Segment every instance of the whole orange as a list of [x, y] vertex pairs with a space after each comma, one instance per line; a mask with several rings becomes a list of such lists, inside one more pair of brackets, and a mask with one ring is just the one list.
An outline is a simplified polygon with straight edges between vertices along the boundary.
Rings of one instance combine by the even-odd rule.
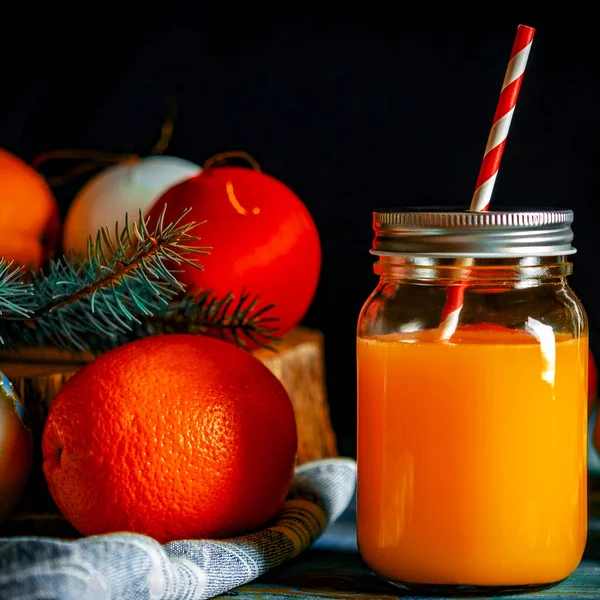
[[0, 256], [28, 267], [39, 268], [56, 249], [59, 235], [59, 216], [58, 205], [50, 188], [43, 177], [22, 159], [0, 147]]
[[43, 469], [52, 497], [65, 518], [84, 535], [126, 530], [151, 536], [162, 543], [176, 539], [225, 537], [260, 528], [274, 516], [284, 502], [292, 478], [297, 448], [296, 424], [290, 398], [281, 383], [256, 357], [232, 344], [204, 336], [177, 334], [150, 337], [123, 345], [95, 359], [64, 384], [52, 405], [42, 435]]

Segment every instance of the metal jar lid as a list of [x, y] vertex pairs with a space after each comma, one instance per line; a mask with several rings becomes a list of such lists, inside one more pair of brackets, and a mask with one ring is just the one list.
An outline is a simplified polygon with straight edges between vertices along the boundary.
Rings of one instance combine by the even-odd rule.
[[577, 251], [572, 247], [573, 233], [571, 227], [574, 213], [570, 210], [503, 210], [483, 212], [475, 212], [445, 208], [427, 208], [423, 209], [404, 209], [396, 211], [377, 211], [373, 213], [373, 225], [375, 236], [371, 252], [376, 255], [403, 255], [407, 256], [493, 258], [570, 255]]

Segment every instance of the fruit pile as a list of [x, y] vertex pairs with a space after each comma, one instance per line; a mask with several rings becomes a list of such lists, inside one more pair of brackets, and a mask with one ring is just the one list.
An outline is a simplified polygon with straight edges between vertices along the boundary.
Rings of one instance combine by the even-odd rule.
[[294, 192], [272, 176], [249, 168], [212, 166], [205, 169], [177, 157], [159, 156], [127, 160], [105, 169], [89, 180], [71, 202], [62, 227], [59, 223], [59, 211], [52, 192], [42, 176], [18, 157], [0, 149], [0, 191], [2, 195], [0, 217], [0, 256], [34, 268], [40, 268], [50, 256], [62, 252], [87, 256], [89, 237], [94, 241], [101, 226], [113, 233], [117, 222], [122, 226], [127, 215], [131, 223], [142, 213], [152, 229], [166, 206], [165, 222], [173, 222], [187, 209], [191, 209], [181, 224], [192, 221], [202, 223], [196, 234], [201, 238], [190, 245], [211, 248], [210, 253], [202, 259], [202, 271], [185, 264], [178, 278], [187, 289], [211, 290], [220, 298], [230, 293], [238, 298], [245, 294], [258, 299], [255, 311], [274, 305], [268, 316], [273, 320], [273, 336], [281, 337], [299, 324], [306, 314], [316, 292], [321, 268], [321, 247], [317, 228], [308, 209]]
[[66, 217], [63, 232], [63, 247], [85, 255], [89, 236], [95, 237], [99, 227], [110, 225], [112, 230], [116, 221], [124, 223], [126, 211], [130, 219], [136, 220], [140, 208], [153, 227], [166, 205], [165, 222], [173, 222], [185, 209], [192, 208], [184, 221], [202, 222], [196, 233], [202, 238], [194, 244], [211, 248], [210, 254], [202, 258], [203, 271], [184, 264], [178, 279], [189, 288], [213, 290], [219, 298], [231, 292], [238, 298], [243, 292], [259, 298], [258, 310], [270, 304], [276, 304], [270, 315], [274, 320], [275, 336], [282, 336], [296, 326], [306, 314], [317, 288], [321, 264], [321, 248], [317, 228], [304, 203], [285, 185], [269, 175], [252, 169], [239, 167], [210, 167], [202, 169], [193, 163], [166, 156], [155, 156], [109, 167], [90, 180], [75, 198]]
[[[64, 385], [51, 406], [42, 434], [43, 470], [52, 497], [65, 518], [84, 535], [124, 530], [147, 534], [162, 542], [189, 537], [224, 537], [259, 529], [279, 511], [291, 484], [298, 446], [296, 423], [292, 403], [283, 385], [259, 359], [232, 344], [205, 336], [174, 334], [156, 335], [122, 345], [94, 359]], [[181, 159], [159, 156], [113, 165], [92, 178], [71, 202], [63, 227], [59, 228], [57, 203], [46, 181], [22, 160], [4, 151], [0, 155], [0, 202], [15, 209], [0, 212], [0, 256], [36, 270], [58, 252], [87, 255], [89, 237], [95, 238], [101, 225], [114, 232], [115, 223], [138, 218], [139, 210], [151, 229], [166, 205], [165, 224], [190, 209], [185, 221], [201, 222], [200, 240], [189, 243], [213, 248], [203, 261], [203, 270], [186, 268], [176, 276], [186, 289], [213, 290], [217, 296], [248, 294], [258, 299], [257, 311], [273, 304], [274, 336], [283, 336], [302, 320], [314, 296], [320, 274], [321, 250], [316, 227], [305, 205], [290, 189], [269, 175], [247, 168], [221, 167], [202, 168]], [[0, 463], [0, 488], [6, 501], [0, 509], [6, 516], [22, 492], [30, 465], [31, 432], [22, 424], [20, 401], [0, 394], [0, 446], [23, 460]]]

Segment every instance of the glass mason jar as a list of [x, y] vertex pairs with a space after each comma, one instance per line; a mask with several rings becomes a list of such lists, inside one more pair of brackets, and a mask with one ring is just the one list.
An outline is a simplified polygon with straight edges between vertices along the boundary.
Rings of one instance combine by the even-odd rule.
[[373, 214], [375, 271], [381, 279], [361, 310], [357, 331], [358, 409], [358, 477], [357, 518], [359, 550], [364, 560], [380, 577], [411, 590], [445, 594], [495, 594], [545, 588], [562, 580], [574, 571], [582, 558], [587, 532], [587, 394], [588, 332], [585, 311], [566, 280], [572, 269], [572, 212], [567, 210], [470, 212], [466, 211], [410, 210], [399, 212], [377, 212]]

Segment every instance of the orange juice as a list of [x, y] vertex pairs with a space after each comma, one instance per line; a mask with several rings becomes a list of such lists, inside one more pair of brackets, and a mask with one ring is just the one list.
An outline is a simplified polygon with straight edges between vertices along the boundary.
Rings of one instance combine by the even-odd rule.
[[531, 333], [506, 330], [459, 330], [449, 343], [436, 341], [432, 331], [365, 337], [357, 339], [358, 391], [358, 538], [361, 556], [374, 571], [389, 581], [431, 585], [515, 586], [552, 583], [564, 579], [578, 566], [585, 546], [587, 526], [587, 338], [554, 335], [550, 328], [542, 325]]

